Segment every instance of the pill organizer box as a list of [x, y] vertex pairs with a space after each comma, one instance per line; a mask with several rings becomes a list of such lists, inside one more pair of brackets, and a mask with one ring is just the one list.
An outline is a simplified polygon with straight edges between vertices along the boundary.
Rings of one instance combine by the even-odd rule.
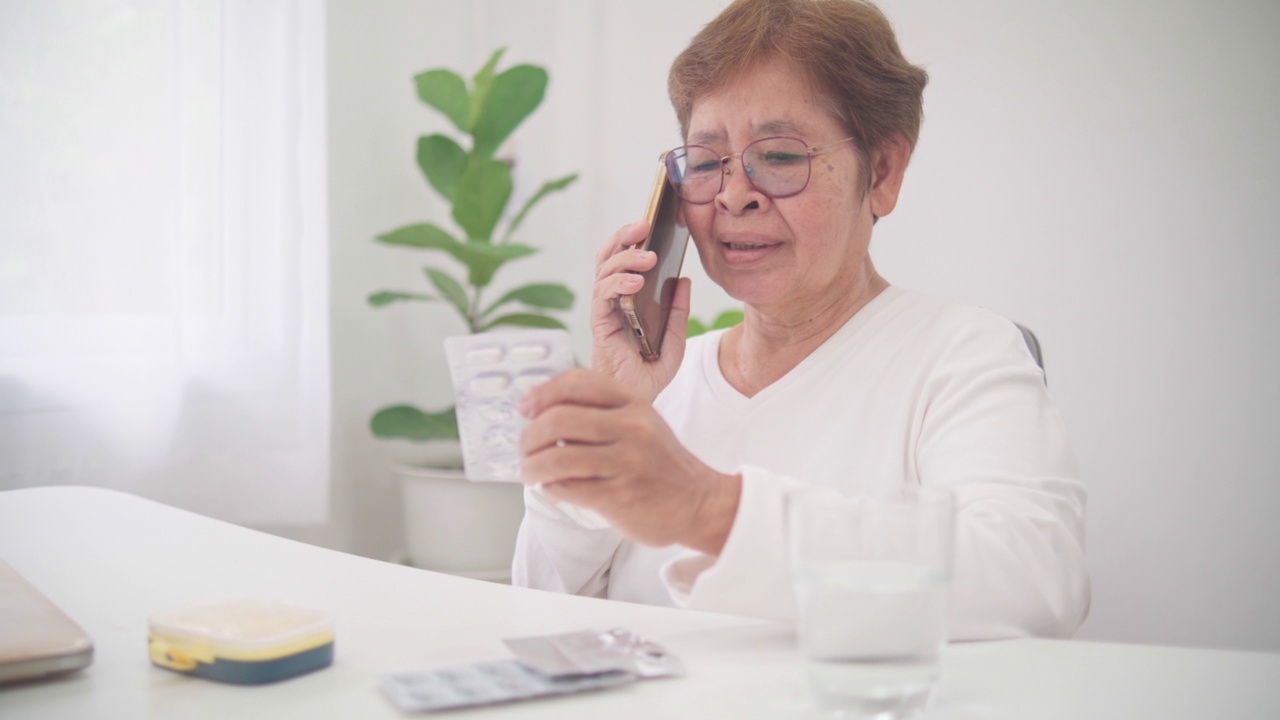
[[327, 612], [280, 601], [257, 599], [230, 599], [183, 607], [154, 614], [149, 620], [148, 649], [152, 664], [177, 672], [220, 682], [250, 685], [280, 681], [329, 666], [333, 661], [334, 633], [332, 617]]

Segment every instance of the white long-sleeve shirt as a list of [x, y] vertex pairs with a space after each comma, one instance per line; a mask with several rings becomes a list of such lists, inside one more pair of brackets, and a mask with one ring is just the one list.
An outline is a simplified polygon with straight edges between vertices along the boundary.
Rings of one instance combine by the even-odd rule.
[[654, 405], [688, 449], [717, 471], [742, 474], [742, 495], [729, 537], [719, 557], [677, 547], [649, 548], [624, 539], [612, 528], [586, 529], [536, 491], [526, 491], [526, 516], [519, 535], [512, 573], [515, 584], [564, 592], [786, 620], [794, 618], [782, 526], [784, 489], [797, 483], [830, 487], [845, 493], [873, 492], [907, 484], [954, 489], [957, 507], [955, 564], [952, 578], [950, 631], [952, 640], [1071, 635], [1087, 614], [1090, 590], [1084, 552], [1084, 491], [1063, 423], [1016, 326], [983, 310], [945, 303], [891, 286], [865, 306], [825, 343], [782, 378], [748, 399], [726, 381], [717, 363], [721, 331], [690, 339], [682, 366]]

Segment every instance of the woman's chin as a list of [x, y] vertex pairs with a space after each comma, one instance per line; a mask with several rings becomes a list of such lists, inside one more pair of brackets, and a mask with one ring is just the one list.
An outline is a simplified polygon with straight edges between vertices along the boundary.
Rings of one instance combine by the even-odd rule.
[[725, 293], [735, 300], [754, 307], [762, 307], [775, 305], [785, 300], [787, 293], [780, 291], [776, 284], [765, 282], [760, 278], [749, 279], [745, 278], [730, 278], [723, 282], [716, 281]]

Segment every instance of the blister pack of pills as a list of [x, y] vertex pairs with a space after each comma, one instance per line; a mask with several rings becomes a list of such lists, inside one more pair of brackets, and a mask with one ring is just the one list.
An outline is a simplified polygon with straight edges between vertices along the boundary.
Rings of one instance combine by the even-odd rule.
[[571, 694], [608, 688], [635, 682], [638, 676], [622, 671], [554, 678], [542, 675], [513, 659], [392, 674], [381, 679], [379, 688], [400, 710], [432, 712], [512, 702], [550, 696]]
[[516, 409], [519, 400], [527, 390], [575, 366], [568, 333], [557, 329], [527, 329], [485, 333], [445, 338], [444, 343], [454, 389], [458, 425], [467, 479], [482, 481], [519, 482], [518, 444], [520, 433], [527, 422]]
[[[444, 342], [454, 390], [458, 425], [467, 479], [479, 481], [519, 482], [519, 436], [527, 421], [518, 411], [517, 404], [527, 390], [575, 366], [568, 333], [557, 329], [527, 329], [448, 337]], [[578, 524], [589, 529], [607, 528], [610, 523], [596, 512], [557, 502], [557, 507]]]
[[515, 653], [521, 663], [543, 675], [556, 678], [595, 674], [614, 671], [623, 671], [643, 679], [680, 676], [684, 674], [684, 668], [680, 660], [657, 644], [623, 628], [615, 628], [607, 631], [586, 630], [562, 634], [503, 639], [504, 644]]

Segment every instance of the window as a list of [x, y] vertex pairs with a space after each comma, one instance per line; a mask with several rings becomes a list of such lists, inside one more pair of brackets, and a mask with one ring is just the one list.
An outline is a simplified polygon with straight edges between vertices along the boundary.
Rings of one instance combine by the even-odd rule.
[[327, 517], [329, 408], [324, 35], [322, 0], [79, 0], [54, 3], [18, 0], [0, 4], [0, 489], [55, 484], [83, 484], [117, 488], [239, 523], [305, 523]]

